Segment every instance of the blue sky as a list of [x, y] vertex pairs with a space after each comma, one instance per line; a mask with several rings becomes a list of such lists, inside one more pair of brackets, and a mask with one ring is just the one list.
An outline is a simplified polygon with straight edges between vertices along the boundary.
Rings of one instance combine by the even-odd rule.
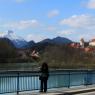
[[81, 39], [79, 38], [84, 38], [85, 40], [89, 40], [93, 38], [95, 38], [95, 0], [0, 0], [0, 35], [2, 35], [6, 34], [8, 30], [12, 30], [14, 31], [16, 35], [20, 36], [27, 40], [27, 41], [32, 40], [36, 41], [36, 42], [46, 38], [53, 38], [57, 36], [67, 37], [68, 38], [74, 41], [78, 41]]

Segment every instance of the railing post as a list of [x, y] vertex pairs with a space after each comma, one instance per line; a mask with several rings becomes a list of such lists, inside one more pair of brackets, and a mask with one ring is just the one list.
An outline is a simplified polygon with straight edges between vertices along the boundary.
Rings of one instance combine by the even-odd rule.
[[84, 80], [84, 84], [87, 88], [88, 82], [88, 71], [87, 69], [85, 75]]
[[[1, 92], [1, 84], [0, 86], [0, 94]], [[1, 79], [1, 75], [0, 77], [0, 81], [3, 81]]]
[[88, 75], [89, 71], [87, 69], [87, 73], [86, 82], [86, 86], [88, 86]]
[[70, 70], [69, 72], [68, 76], [69, 74], [68, 79], [68, 88], [70, 88]]
[[17, 95], [19, 95], [19, 71], [17, 74]]

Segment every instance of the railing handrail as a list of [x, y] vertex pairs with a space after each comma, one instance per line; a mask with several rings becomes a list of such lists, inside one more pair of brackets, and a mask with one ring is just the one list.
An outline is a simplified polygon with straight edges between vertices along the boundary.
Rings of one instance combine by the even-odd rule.
[[[95, 71], [95, 69], [84, 69], [86, 70], [80, 69], [59, 69], [53, 70], [55, 69], [50, 69], [49, 72], [60, 72], [58, 73], [63, 72], [82, 72], [80, 71], [85, 72], [91, 72]], [[41, 71], [39, 70], [0, 70], [0, 74], [3, 73], [39, 73]]]

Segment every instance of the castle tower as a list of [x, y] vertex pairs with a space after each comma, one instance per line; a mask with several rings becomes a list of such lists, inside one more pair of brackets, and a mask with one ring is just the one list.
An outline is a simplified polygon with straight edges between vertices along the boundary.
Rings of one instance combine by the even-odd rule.
[[84, 47], [84, 39], [82, 37], [80, 40], [80, 45], [83, 49]]

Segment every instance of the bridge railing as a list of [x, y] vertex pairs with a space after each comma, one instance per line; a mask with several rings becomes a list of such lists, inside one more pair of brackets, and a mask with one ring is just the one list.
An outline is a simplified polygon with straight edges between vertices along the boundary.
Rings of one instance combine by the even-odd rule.
[[[39, 90], [40, 88], [39, 72], [33, 71], [12, 71], [8, 72], [0, 72], [0, 93], [9, 93], [16, 92], [18, 93], [22, 91], [28, 91]], [[50, 76], [48, 82], [48, 88], [53, 88], [68, 87], [68, 88], [72, 86], [89, 85], [95, 84], [95, 71], [83, 70], [59, 70], [57, 71], [50, 71]]]

